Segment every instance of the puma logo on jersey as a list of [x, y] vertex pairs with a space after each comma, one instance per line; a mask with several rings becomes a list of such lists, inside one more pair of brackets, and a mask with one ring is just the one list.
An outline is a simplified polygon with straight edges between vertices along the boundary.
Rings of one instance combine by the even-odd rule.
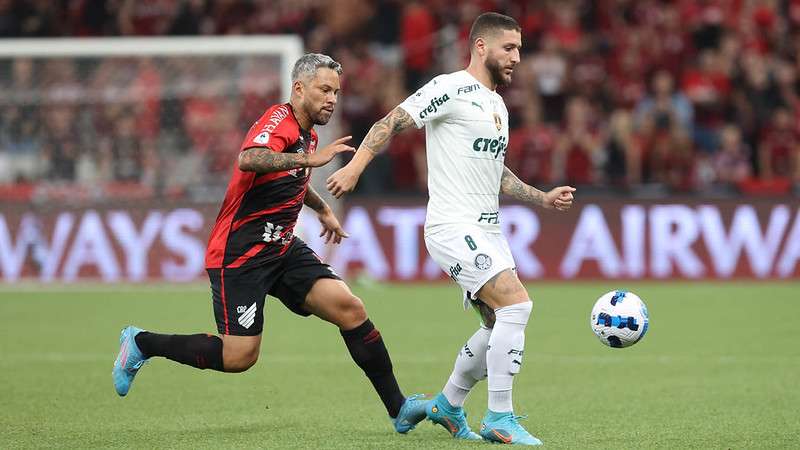
[[493, 155], [496, 160], [501, 154], [505, 155], [507, 145], [505, 136], [500, 136], [500, 139], [484, 138], [477, 138], [473, 143], [473, 150], [477, 152], [487, 152]]
[[419, 113], [420, 120], [423, 119], [429, 115], [437, 112], [439, 107], [449, 100], [451, 98], [446, 94], [437, 98], [435, 97], [431, 100], [430, 105]]
[[480, 109], [483, 113], [484, 110], [482, 106], [478, 103], [474, 101], [471, 101], [471, 105], [476, 107]]

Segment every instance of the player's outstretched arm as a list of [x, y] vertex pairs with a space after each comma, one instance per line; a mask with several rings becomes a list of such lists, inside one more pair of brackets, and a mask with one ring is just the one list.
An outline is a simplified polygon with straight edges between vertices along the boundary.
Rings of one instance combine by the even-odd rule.
[[573, 199], [573, 193], [576, 189], [569, 186], [563, 186], [557, 187], [546, 193], [531, 186], [523, 182], [506, 167], [504, 169], [501, 180], [501, 187], [500, 192], [520, 201], [529, 202], [547, 209], [567, 210], [571, 207]]
[[320, 150], [313, 153], [280, 153], [264, 147], [253, 147], [246, 149], [239, 154], [239, 170], [260, 173], [268, 173], [308, 167], [319, 167], [328, 163], [337, 154], [347, 151], [354, 151], [354, 148], [345, 144], [352, 136], [345, 136], [337, 140]]
[[325, 237], [326, 244], [332, 240], [336, 244], [340, 243], [343, 238], [350, 236], [344, 231], [332, 210], [327, 204], [311, 186], [309, 185], [304, 199], [304, 204], [314, 210], [318, 214], [318, 218], [322, 226], [320, 237]]
[[346, 165], [331, 175], [327, 181], [327, 189], [337, 198], [353, 190], [361, 174], [375, 155], [382, 151], [393, 136], [414, 125], [414, 120], [405, 110], [396, 106], [392, 111], [373, 125], [361, 144], [352, 160]]

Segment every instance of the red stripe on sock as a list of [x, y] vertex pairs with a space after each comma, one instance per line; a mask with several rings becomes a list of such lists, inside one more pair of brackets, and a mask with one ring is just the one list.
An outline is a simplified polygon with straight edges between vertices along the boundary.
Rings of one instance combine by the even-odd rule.
[[380, 332], [376, 329], [374, 329], [363, 338], [363, 342], [366, 344], [370, 344], [374, 342], [375, 342], [381, 338]]

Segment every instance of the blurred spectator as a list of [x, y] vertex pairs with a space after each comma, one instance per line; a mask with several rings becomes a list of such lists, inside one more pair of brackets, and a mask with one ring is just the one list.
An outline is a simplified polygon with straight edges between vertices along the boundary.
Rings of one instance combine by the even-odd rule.
[[697, 67], [688, 69], [684, 74], [682, 89], [691, 101], [694, 107], [696, 120], [693, 130], [693, 139], [698, 148], [707, 152], [712, 152], [717, 148], [718, 142], [716, 131], [723, 122], [725, 103], [731, 89], [731, 84], [727, 74], [720, 69], [719, 58], [714, 50], [703, 50], [699, 55]]
[[142, 182], [145, 169], [146, 157], [141, 139], [136, 130], [137, 126], [135, 117], [131, 109], [125, 109], [113, 120], [114, 128], [102, 149], [103, 153], [102, 158], [109, 170], [110, 180], [126, 182]]
[[685, 131], [691, 130], [693, 121], [693, 106], [681, 92], [675, 90], [673, 77], [667, 70], [659, 70], [652, 78], [652, 93], [640, 101], [636, 106], [635, 114], [637, 124], [650, 119], [658, 130], [670, 130], [673, 126]]
[[610, 121], [610, 129], [605, 151], [607, 158], [605, 162], [605, 175], [610, 185], [618, 187], [626, 187], [640, 183], [642, 178], [641, 173], [642, 144], [640, 138], [635, 134], [631, 114], [620, 108], [612, 113]]
[[718, 183], [729, 184], [735, 185], [745, 181], [752, 176], [750, 157], [751, 150], [748, 147], [742, 140], [741, 131], [735, 125], [729, 124], [722, 128], [720, 135], [720, 149], [714, 154], [713, 165], [714, 172]]
[[20, 35], [19, 18], [17, 11], [15, 11], [15, 4], [14, 0], [0, 0], [0, 37], [14, 37]]
[[524, 182], [535, 185], [552, 183], [554, 178], [552, 164], [557, 136], [557, 132], [553, 127], [542, 122], [540, 107], [538, 101], [527, 101], [521, 113], [522, 121], [517, 128], [510, 132], [508, 145], [505, 158], [505, 165], [510, 169]]
[[579, 22], [579, 13], [578, 2], [567, 0], [565, 1], [552, 2], [552, 20], [545, 30], [545, 39], [554, 41], [559, 48], [570, 53], [576, 53], [581, 47], [583, 43], [583, 34]]
[[768, 180], [774, 177], [787, 178], [796, 182], [800, 181], [800, 135], [796, 126], [793, 122], [789, 110], [785, 108], [779, 108], [773, 113], [771, 122], [765, 131], [759, 149], [760, 174], [762, 178]]
[[10, 82], [0, 87], [13, 102], [3, 106], [0, 110], [0, 163], [0, 182], [28, 181], [34, 179], [43, 171], [39, 164], [40, 142], [39, 121], [37, 115], [37, 107], [33, 104], [35, 92], [34, 62], [29, 59], [16, 59], [11, 66], [11, 78]]
[[673, 129], [672, 133], [660, 137], [655, 140], [649, 153], [649, 165], [652, 181], [663, 184], [676, 191], [687, 191], [691, 189], [694, 175], [694, 163], [692, 142], [689, 134], [679, 129]]
[[71, 127], [75, 119], [75, 112], [72, 107], [62, 105], [50, 107], [44, 115], [44, 121], [43, 140], [41, 149], [43, 158], [47, 168], [46, 176], [49, 181], [75, 181], [77, 159], [80, 155], [80, 145]]
[[770, 119], [774, 110], [783, 104], [780, 90], [774, 77], [770, 72], [766, 60], [760, 55], [754, 52], [748, 52], [742, 60], [742, 78], [736, 82], [737, 86], [734, 96], [739, 122], [745, 127], [745, 133], [753, 139], [755, 138], [754, 133], [758, 132]]
[[207, 0], [182, 0], [172, 21], [168, 27], [168, 34], [173, 35], [192, 35], [211, 34], [214, 30], [213, 20], [209, 16], [209, 9]]
[[567, 75], [567, 60], [558, 47], [558, 43], [553, 36], [544, 36], [541, 50], [530, 58], [530, 64], [536, 83], [538, 94], [542, 101], [542, 117], [545, 122], [552, 123], [558, 123], [561, 119], [563, 113]]
[[117, 21], [121, 35], [154, 36], [166, 34], [173, 17], [176, 12], [177, 2], [170, 0], [121, 0]]
[[422, 2], [412, 1], [407, 3], [404, 9], [400, 25], [400, 40], [404, 54], [404, 65], [406, 72], [406, 86], [408, 90], [414, 90], [422, 86], [426, 81], [427, 72], [432, 69], [436, 22], [431, 12]]
[[567, 102], [565, 122], [558, 138], [555, 149], [553, 168], [555, 181], [564, 181], [570, 184], [587, 185], [600, 181], [595, 170], [602, 163], [604, 156], [599, 133], [592, 126], [590, 119], [590, 107], [587, 101], [581, 97], [573, 97]]
[[63, 23], [60, 10], [61, 6], [56, 2], [48, 0], [30, 0], [23, 2], [17, 2], [16, 7], [20, 22], [18, 26], [22, 36], [35, 37], [40, 37], [57, 36], [61, 34]]

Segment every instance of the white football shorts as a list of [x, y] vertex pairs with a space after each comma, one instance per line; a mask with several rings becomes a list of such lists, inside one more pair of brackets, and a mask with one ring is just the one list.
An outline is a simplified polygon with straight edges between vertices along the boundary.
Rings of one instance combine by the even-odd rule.
[[430, 255], [446, 274], [459, 284], [464, 292], [464, 308], [468, 309], [471, 304], [470, 299], [476, 299], [477, 293], [486, 282], [499, 273], [507, 269], [515, 269], [515, 265], [510, 248], [503, 234], [486, 232], [481, 228], [474, 225], [466, 224], [451, 225], [439, 225], [424, 234], [425, 243]]

